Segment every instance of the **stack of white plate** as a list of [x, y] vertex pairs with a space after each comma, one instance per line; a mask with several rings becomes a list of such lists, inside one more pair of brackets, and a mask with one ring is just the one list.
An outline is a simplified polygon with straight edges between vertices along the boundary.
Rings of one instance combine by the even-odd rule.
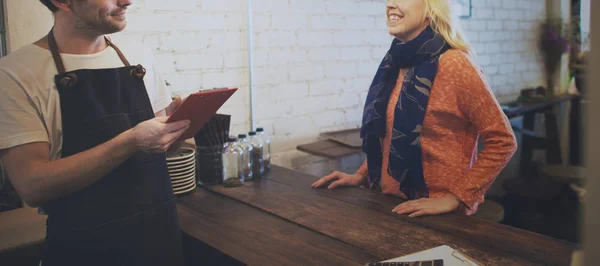
[[196, 185], [196, 160], [195, 151], [193, 148], [183, 147], [175, 152], [167, 152], [167, 163], [173, 189], [175, 195], [177, 195], [189, 192], [195, 189]]

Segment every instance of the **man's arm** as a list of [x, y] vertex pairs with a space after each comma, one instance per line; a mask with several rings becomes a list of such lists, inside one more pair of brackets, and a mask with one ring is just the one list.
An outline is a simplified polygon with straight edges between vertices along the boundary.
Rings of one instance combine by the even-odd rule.
[[123, 133], [111, 140], [86, 151], [54, 161], [50, 161], [49, 144], [44, 142], [31, 143], [11, 148], [0, 152], [0, 158], [11, 182], [17, 192], [26, 203], [33, 207], [37, 207], [47, 202], [82, 189], [96, 182], [115, 168], [136, 152], [140, 151], [147, 152], [165, 152], [173, 143], [189, 126], [189, 121], [182, 121], [165, 124], [166, 118], [165, 116], [152, 119], [139, 124], [134, 128]]

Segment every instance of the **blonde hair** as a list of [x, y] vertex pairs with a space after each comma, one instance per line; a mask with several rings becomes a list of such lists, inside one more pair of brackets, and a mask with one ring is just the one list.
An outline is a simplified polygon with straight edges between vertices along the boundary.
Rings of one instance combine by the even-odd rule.
[[424, 0], [426, 16], [429, 18], [431, 27], [434, 31], [442, 36], [451, 47], [459, 50], [474, 56], [475, 54], [471, 46], [464, 36], [462, 29], [457, 21], [458, 17], [454, 15], [451, 5], [448, 3], [453, 0]]

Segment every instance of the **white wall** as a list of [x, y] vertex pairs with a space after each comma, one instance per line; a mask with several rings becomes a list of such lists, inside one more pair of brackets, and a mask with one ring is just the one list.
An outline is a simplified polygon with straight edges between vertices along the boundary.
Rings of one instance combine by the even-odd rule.
[[473, 18], [462, 19], [461, 23], [478, 56], [478, 63], [482, 66], [496, 96], [513, 95], [523, 88], [539, 85], [543, 79], [540, 62], [537, 58], [537, 48], [536, 44], [537, 22], [545, 16], [546, 0], [473, 0]]
[[52, 16], [48, 9], [37, 0], [4, 0], [7, 25], [8, 45], [8, 52], [14, 51], [23, 46], [37, 40], [48, 33], [52, 25]]
[[[581, 0], [581, 24], [582, 38], [586, 38], [590, 32], [591, 20], [590, 22], [591, 10], [591, 5], [590, 0]], [[589, 47], [588, 48], [589, 43], [585, 42], [583, 44], [586, 51]]]
[[356, 127], [361, 123], [364, 100], [375, 71], [390, 43], [391, 39], [385, 30], [385, 4], [379, 1], [323, 0], [253, 0], [253, 7], [253, 90], [255, 94], [255, 124], [266, 127], [268, 131], [274, 133], [273, 150], [281, 155], [295, 150], [296, 145], [314, 140], [319, 132]]
[[[232, 134], [249, 131], [252, 115], [254, 127], [263, 126], [273, 137], [274, 162], [289, 166], [291, 159], [304, 155], [294, 150], [297, 145], [317, 140], [319, 132], [358, 127], [360, 123], [365, 95], [376, 68], [391, 41], [385, 29], [385, 1], [375, 0], [135, 0], [129, 14], [129, 25], [125, 31], [114, 36], [117, 42], [140, 43], [153, 49], [164, 77], [172, 85], [172, 89], [184, 96], [201, 88], [224, 87], [239, 87], [240, 91], [219, 112], [233, 115]], [[535, 35], [536, 21], [545, 15], [546, 0], [473, 0], [473, 17], [460, 20], [478, 55], [478, 59], [497, 96], [513, 95], [523, 88], [542, 84], [540, 66], [536, 57]], [[30, 42], [47, 32], [50, 13], [36, 0], [9, 1], [18, 7], [8, 10], [9, 26], [12, 30], [9, 36], [14, 46]], [[35, 9], [36, 19], [27, 19], [23, 12]], [[252, 47], [248, 47], [248, 30], [251, 26]], [[252, 77], [252, 98], [249, 92]], [[253, 60], [250, 68], [249, 51]]]
[[197, 90], [217, 87], [238, 87], [238, 91], [219, 112], [232, 115], [232, 132], [246, 132], [249, 127], [249, 76], [247, 31], [248, 25], [246, 0], [178, 0], [174, 1], [154, 0], [138, 0], [130, 7], [128, 25], [125, 31], [114, 36], [116, 43], [122, 42], [139, 43], [153, 49], [163, 76], [171, 85], [171, 90], [184, 97]]
[[[319, 132], [358, 127], [360, 123], [365, 96], [377, 66], [391, 42], [385, 27], [385, 1], [366, 0], [253, 0], [253, 42], [252, 53], [255, 61], [252, 68], [255, 99], [255, 124], [266, 126], [274, 135], [274, 149], [278, 156], [273, 161], [289, 166], [295, 157], [306, 155], [294, 149], [297, 145], [317, 140]], [[544, 17], [546, 10], [546, 0], [473, 0], [472, 18], [461, 19], [460, 23], [478, 55], [478, 62], [482, 67], [497, 97], [514, 99], [522, 88], [540, 85], [543, 81], [541, 66], [536, 55], [535, 31], [539, 20]]]

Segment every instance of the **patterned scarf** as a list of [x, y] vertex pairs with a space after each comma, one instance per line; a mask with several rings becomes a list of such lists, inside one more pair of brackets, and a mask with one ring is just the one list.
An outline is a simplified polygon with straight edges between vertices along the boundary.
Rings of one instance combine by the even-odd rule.
[[416, 199], [422, 197], [428, 197], [428, 191], [423, 177], [422, 154], [420, 143], [420, 136], [431, 90], [438, 68], [438, 57], [450, 48], [443, 38], [434, 32], [431, 27], [428, 27], [414, 39], [404, 43], [397, 39], [393, 40], [391, 47], [383, 59], [374, 78], [368, 93], [364, 110], [361, 137], [363, 141], [363, 150], [367, 155], [369, 179], [374, 184], [380, 184], [382, 169], [382, 156], [381, 139], [386, 135], [386, 117], [387, 105], [398, 78], [400, 68], [410, 68], [404, 79], [399, 100], [395, 109], [388, 172], [392, 177], [400, 183], [401, 190], [410, 199]]

